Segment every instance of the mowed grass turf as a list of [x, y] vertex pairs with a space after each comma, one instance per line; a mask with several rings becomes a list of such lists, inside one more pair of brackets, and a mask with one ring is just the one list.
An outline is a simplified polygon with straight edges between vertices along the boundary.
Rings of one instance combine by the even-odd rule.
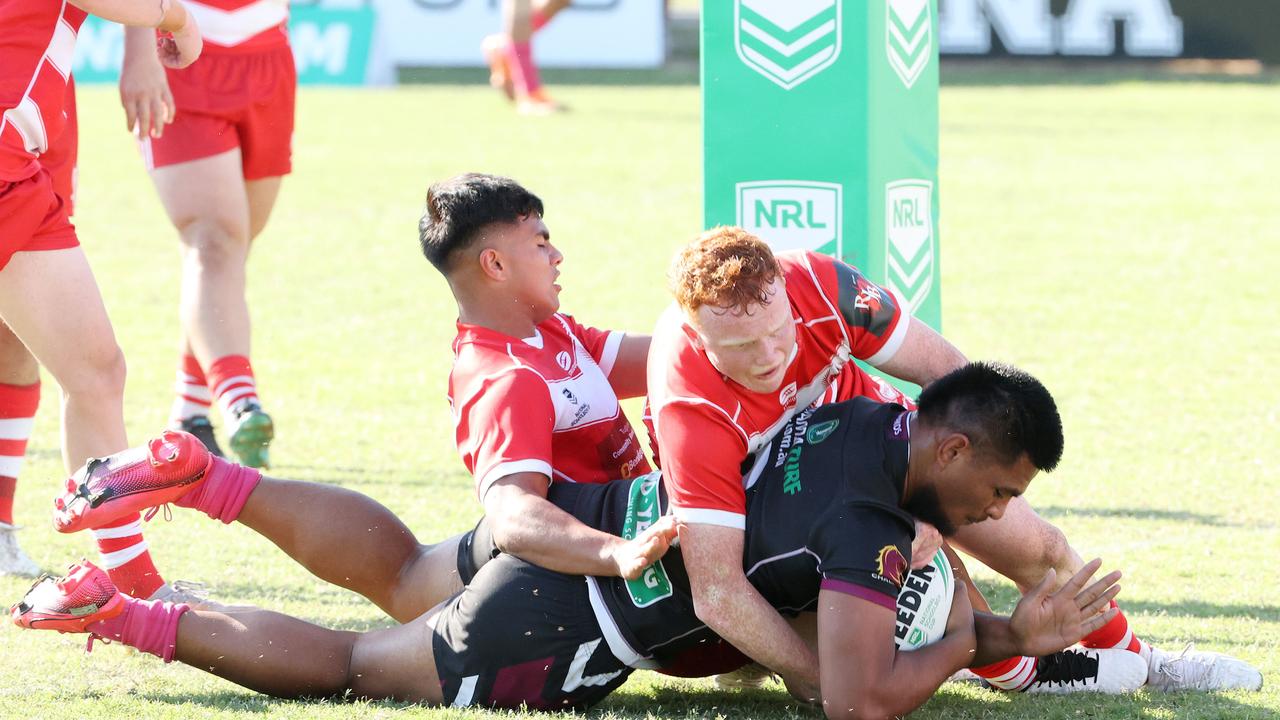
[[[941, 253], [946, 334], [972, 357], [1008, 360], [1034, 372], [1056, 393], [1067, 427], [1067, 451], [1059, 471], [1036, 479], [1027, 496], [1082, 551], [1126, 572], [1122, 601], [1137, 632], [1160, 647], [1176, 649], [1188, 642], [1242, 657], [1261, 667], [1269, 686], [1260, 694], [1016, 697], [947, 684], [918, 717], [1269, 718], [1280, 712], [1280, 639], [1277, 439], [1280, 393], [1271, 371], [1280, 354], [1277, 227], [1273, 164], [1280, 155], [1280, 99], [1274, 85], [1161, 82], [994, 86], [968, 76], [942, 90]], [[249, 264], [255, 364], [265, 405], [277, 422], [273, 475], [351, 487], [383, 501], [428, 541], [467, 529], [479, 515], [470, 480], [454, 450], [445, 391], [455, 310], [444, 282], [419, 254], [414, 230], [428, 183], [468, 169], [513, 175], [544, 197], [554, 242], [565, 252], [563, 308], [589, 324], [647, 332], [665, 302], [664, 271], [672, 251], [701, 228], [699, 97], [696, 86], [554, 87], [574, 112], [546, 119], [517, 119], [486, 87], [422, 86], [383, 90], [305, 90], [300, 97], [294, 171]], [[165, 425], [176, 358], [178, 247], [123, 124], [114, 88], [81, 88], [81, 163], [78, 226], [130, 364], [125, 417], [132, 442], [140, 443]], [[21, 631], [0, 628], [0, 718], [470, 717], [484, 714], [392, 704], [300, 703], [271, 700], [190, 668], [106, 646], [84, 654], [84, 637]], [[167, 577], [206, 581], [220, 600], [255, 603], [340, 629], [363, 630], [389, 624], [371, 603], [314, 579], [254, 533], [183, 510], [147, 525], [147, 540]], [[706, 681], [675, 681], [640, 672], [594, 714], [607, 718], [815, 717], [780, 691], [718, 692]], [[17, 496], [22, 545], [49, 570], [92, 552], [88, 535], [61, 537], [49, 527], [50, 498], [61, 480], [55, 386], [49, 379]], [[1013, 606], [1011, 585], [979, 569], [980, 582], [1001, 610]], [[29, 581], [0, 577], [0, 599], [17, 601]]]

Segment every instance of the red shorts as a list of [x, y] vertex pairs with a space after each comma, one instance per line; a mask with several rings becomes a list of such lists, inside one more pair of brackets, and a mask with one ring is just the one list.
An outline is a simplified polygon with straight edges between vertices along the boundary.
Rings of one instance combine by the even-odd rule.
[[182, 70], [167, 69], [168, 82], [177, 110], [174, 121], [165, 128], [161, 138], [142, 140], [142, 150], [149, 168], [158, 168], [217, 155], [237, 147], [241, 150], [243, 177], [248, 180], [286, 175], [291, 171], [291, 152], [297, 79], [292, 51], [287, 44], [258, 51], [227, 52], [207, 51], [192, 65]]
[[68, 217], [66, 201], [54, 191], [53, 182], [48, 172], [42, 168], [38, 173], [27, 179], [15, 182], [0, 182], [0, 271], [7, 265], [13, 254], [25, 251], [44, 251], [71, 248], [79, 245], [75, 230]]

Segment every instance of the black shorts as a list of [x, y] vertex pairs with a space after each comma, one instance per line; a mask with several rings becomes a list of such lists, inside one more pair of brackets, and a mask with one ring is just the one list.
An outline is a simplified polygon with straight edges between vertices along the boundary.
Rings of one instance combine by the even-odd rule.
[[552, 572], [505, 554], [486, 562], [468, 586], [447, 604], [437, 619], [432, 642], [445, 705], [556, 710], [582, 710], [596, 704], [625, 681], [632, 670], [616, 658], [604, 641], [589, 601], [585, 578]]

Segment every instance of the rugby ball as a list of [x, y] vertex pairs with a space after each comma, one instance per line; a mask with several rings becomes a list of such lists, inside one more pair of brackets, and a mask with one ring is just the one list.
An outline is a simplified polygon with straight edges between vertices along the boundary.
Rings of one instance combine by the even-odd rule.
[[935, 642], [944, 635], [952, 602], [955, 585], [953, 573], [945, 554], [938, 550], [927, 566], [911, 571], [906, 577], [897, 600], [897, 613], [895, 635], [895, 643], [900, 650], [912, 651]]

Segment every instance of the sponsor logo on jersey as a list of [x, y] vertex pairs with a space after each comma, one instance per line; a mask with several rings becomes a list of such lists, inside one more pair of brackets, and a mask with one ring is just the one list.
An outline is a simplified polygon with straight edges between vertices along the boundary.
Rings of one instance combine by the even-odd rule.
[[834, 63], [840, 54], [842, 34], [842, 0], [735, 0], [735, 50], [744, 64], [785, 90], [789, 90], [810, 79]]
[[572, 366], [572, 358], [569, 352], [565, 351], [560, 351], [556, 356], [556, 362], [563, 370], [568, 371]]
[[839, 424], [839, 419], [837, 418], [814, 425], [810, 427], [806, 434], [806, 442], [811, 445], [815, 445], [820, 443], [827, 439], [837, 428]]
[[782, 388], [781, 392], [779, 394], [779, 403], [784, 406], [786, 406], [793, 402], [797, 393], [797, 385], [795, 382], [791, 382]]
[[[639, 536], [660, 518], [661, 512], [659, 492], [660, 474], [655, 472], [636, 478], [631, 484], [621, 537], [629, 541]], [[638, 578], [626, 581], [631, 600], [637, 608], [643, 608], [673, 595], [673, 587], [660, 559], [645, 568]]]
[[839, 258], [842, 251], [842, 186], [836, 183], [795, 180], [767, 180], [736, 183], [736, 212], [738, 225], [764, 240], [776, 251], [797, 249], [827, 252]]
[[905, 440], [909, 439], [909, 422], [911, 411], [904, 411], [897, 416], [891, 426], [890, 439], [899, 440]]
[[571, 404], [578, 405], [579, 403], [577, 397], [573, 394], [571, 390], [567, 388], [561, 388], [562, 394], [568, 399]]
[[927, 66], [932, 55], [932, 20], [929, 0], [889, 0], [886, 4], [886, 48], [889, 64], [907, 89], [911, 88]]
[[880, 550], [876, 559], [877, 569], [876, 577], [901, 589], [908, 567], [908, 563], [899, 549], [893, 544], [883, 546]]
[[886, 214], [885, 218], [886, 238], [886, 276], [888, 287], [904, 300], [906, 313], [915, 313], [927, 299], [932, 287], [935, 251], [931, 201], [933, 182], [921, 179], [906, 179], [887, 183], [886, 188]]

